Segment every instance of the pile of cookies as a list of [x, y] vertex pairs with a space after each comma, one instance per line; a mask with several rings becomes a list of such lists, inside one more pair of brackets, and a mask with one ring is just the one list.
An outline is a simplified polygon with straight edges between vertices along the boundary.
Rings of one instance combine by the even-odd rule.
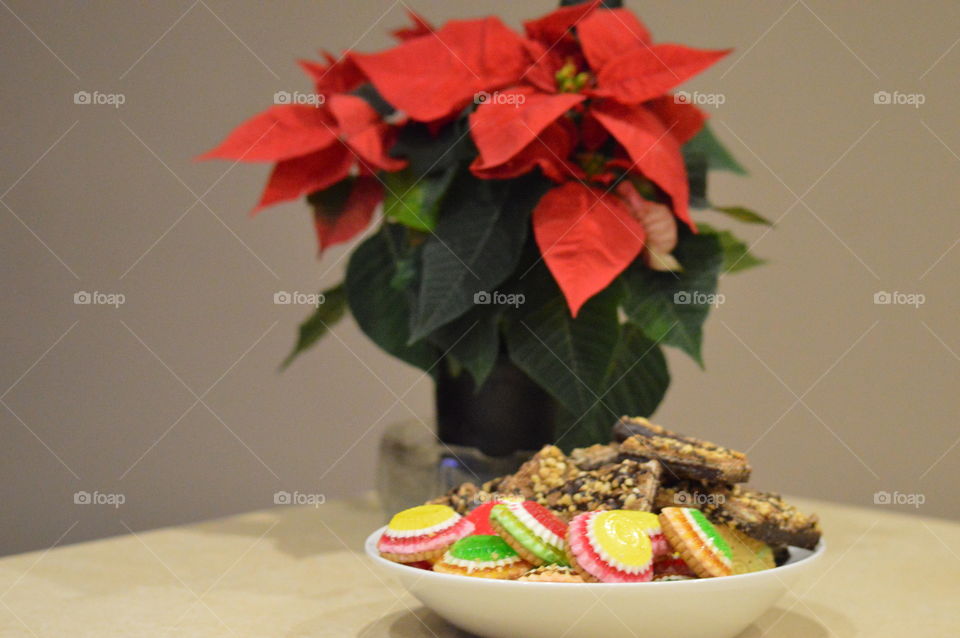
[[813, 549], [821, 538], [817, 516], [802, 513], [775, 494], [746, 488], [751, 469], [746, 455], [709, 442], [675, 433], [641, 418], [623, 417], [614, 427], [615, 442], [575, 450], [568, 456], [554, 446], [546, 446], [512, 474], [478, 486], [466, 482], [443, 497], [393, 516], [377, 547], [386, 559], [443, 573], [534, 582], [638, 582], [726, 576], [772, 568], [788, 556], [787, 545]]

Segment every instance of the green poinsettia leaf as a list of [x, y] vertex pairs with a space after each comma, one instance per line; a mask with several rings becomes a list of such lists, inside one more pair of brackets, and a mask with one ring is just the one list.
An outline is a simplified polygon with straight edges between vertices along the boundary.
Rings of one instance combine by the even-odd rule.
[[424, 175], [441, 173], [473, 159], [477, 154], [470, 135], [467, 117], [465, 115], [436, 131], [424, 123], [410, 122], [400, 129], [397, 140], [389, 152], [391, 156], [408, 160], [411, 173], [418, 178]]
[[413, 229], [426, 232], [433, 231], [437, 224], [441, 202], [452, 182], [456, 172], [454, 168], [435, 174], [428, 174], [418, 177], [409, 168], [401, 171], [386, 174], [384, 178], [385, 189], [384, 206], [385, 217]]
[[717, 237], [723, 251], [723, 265], [722, 269], [724, 273], [734, 273], [765, 264], [766, 260], [757, 257], [750, 253], [749, 248], [746, 243], [735, 237], [730, 231], [714, 229], [708, 225], [700, 223], [699, 228], [702, 234], [711, 234]]
[[[603, 421], [610, 428], [614, 422], [607, 419], [613, 412], [618, 419], [621, 415], [648, 416], [654, 412], [664, 397], [670, 381], [666, 360], [660, 347], [641, 330], [629, 324], [622, 326], [619, 340], [601, 385], [603, 399], [608, 408], [601, 413]], [[611, 440], [608, 432], [603, 441]]]
[[718, 277], [724, 262], [724, 254], [719, 236], [712, 234], [702, 233], [698, 235], [684, 234], [673, 254], [684, 270], [676, 272], [655, 272], [638, 261], [626, 269], [618, 279], [624, 290], [622, 306], [629, 322], [641, 329], [648, 338], [683, 350], [702, 366], [702, 326], [712, 305], [718, 301], [716, 294]]
[[390, 282], [391, 287], [398, 290], [408, 290], [412, 284], [416, 281], [418, 274], [416, 265], [417, 255], [412, 255], [399, 256], [395, 261], [395, 272]]
[[363, 99], [382, 117], [387, 117], [393, 114], [395, 111], [394, 107], [387, 102], [372, 83], [364, 83], [349, 93]]
[[385, 223], [380, 232], [371, 236], [356, 248], [348, 264], [345, 283], [347, 300], [352, 314], [365, 334], [381, 348], [390, 354], [425, 371], [433, 371], [440, 354], [433, 346], [425, 342], [408, 344], [411, 307], [411, 291], [395, 288], [391, 284], [397, 274], [398, 250], [395, 235], [402, 230]]
[[524, 304], [515, 309], [508, 309], [505, 314], [505, 335], [511, 360], [550, 394], [577, 419], [592, 410], [602, 389], [603, 380], [617, 344], [619, 329], [618, 313], [619, 291], [614, 287], [609, 287], [592, 298], [582, 307], [576, 319], [571, 318], [567, 303], [542, 262], [519, 282]]
[[444, 202], [440, 221], [434, 234], [426, 240], [423, 250], [421, 287], [413, 320], [411, 339], [418, 340], [465, 313], [474, 306], [478, 295], [491, 294], [515, 270], [527, 236], [530, 212], [548, 184], [542, 177], [534, 176], [509, 182], [496, 180], [480, 180], [465, 175], [456, 185]]
[[715, 135], [709, 125], [705, 125], [698, 134], [683, 146], [683, 152], [689, 161], [689, 156], [700, 155], [706, 159], [708, 169], [729, 171], [736, 174], [745, 175], [746, 171], [729, 152]]
[[742, 206], [731, 206], [729, 207], [714, 207], [713, 210], [724, 214], [732, 218], [745, 223], [766, 225], [767, 226], [773, 227], [774, 223], [768, 220], [754, 211]]
[[351, 176], [344, 179], [323, 190], [311, 192], [307, 197], [308, 202], [314, 210], [326, 211], [331, 215], [338, 215], [343, 212], [350, 194], [352, 192], [356, 178]]
[[696, 154], [692, 154], [685, 157], [689, 187], [689, 205], [694, 208], [702, 209], [712, 207], [707, 197], [707, 184], [708, 162], [706, 157]]
[[499, 354], [500, 346], [500, 319], [503, 311], [496, 305], [480, 305], [459, 318], [441, 327], [429, 336], [428, 340], [459, 366], [469, 372], [473, 379], [475, 388], [478, 392], [493, 369]]
[[581, 421], [562, 419], [558, 425], [558, 443], [565, 449], [606, 442], [612, 439], [611, 431], [616, 419], [623, 415], [640, 416], [650, 416], [662, 401], [670, 382], [670, 377], [666, 360], [660, 347], [639, 328], [630, 324], [621, 326], [620, 335], [599, 386], [599, 400]]
[[302, 353], [313, 345], [337, 322], [344, 316], [347, 308], [344, 285], [342, 283], [323, 292], [321, 297], [322, 301], [317, 307], [314, 313], [299, 326], [298, 340], [293, 350], [286, 358], [281, 365], [281, 370], [286, 368]]

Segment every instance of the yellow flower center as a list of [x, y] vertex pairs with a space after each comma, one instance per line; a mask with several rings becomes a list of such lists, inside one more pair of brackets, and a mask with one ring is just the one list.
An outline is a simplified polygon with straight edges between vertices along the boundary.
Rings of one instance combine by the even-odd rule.
[[591, 74], [585, 71], [578, 72], [577, 67], [572, 60], [568, 60], [562, 68], [556, 72], [555, 77], [558, 91], [565, 93], [576, 93], [581, 91], [591, 80]]

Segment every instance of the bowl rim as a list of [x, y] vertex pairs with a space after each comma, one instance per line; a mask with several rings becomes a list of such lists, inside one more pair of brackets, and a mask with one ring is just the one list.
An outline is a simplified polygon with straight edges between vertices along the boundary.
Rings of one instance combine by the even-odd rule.
[[[718, 577], [671, 581], [654, 581], [634, 583], [589, 583], [577, 584], [578, 587], [589, 586], [595, 589], [615, 588], [621, 592], [624, 588], [655, 587], [696, 587], [710, 589], [721, 587], [745, 585], [774, 577], [780, 580], [778, 574], [792, 573], [808, 568], [820, 560], [826, 551], [826, 543], [822, 537], [814, 549], [810, 550], [794, 546], [787, 546], [791, 553], [791, 562], [771, 569], [755, 572]], [[407, 565], [390, 561], [380, 556], [377, 548], [377, 542], [388, 526], [384, 525], [372, 532], [366, 539], [364, 545], [366, 554], [379, 566], [393, 570], [415, 570], [420, 578], [438, 579], [442, 582], [459, 583], [485, 587], [521, 587], [528, 590], [530, 586], [570, 588], [570, 583], [525, 582], [510, 580], [475, 578], [454, 574], [448, 574], [422, 569], [412, 568]], [[809, 552], [805, 555], [794, 559], [794, 551]]]

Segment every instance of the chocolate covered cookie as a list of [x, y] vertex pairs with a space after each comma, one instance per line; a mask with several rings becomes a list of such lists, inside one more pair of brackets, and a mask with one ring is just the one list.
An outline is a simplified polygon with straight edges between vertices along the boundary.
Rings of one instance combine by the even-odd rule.
[[497, 492], [504, 497], [516, 496], [526, 500], [533, 500], [541, 503], [547, 493], [566, 484], [579, 471], [559, 448], [548, 444], [538, 452], [520, 467], [516, 473], [502, 478], [496, 485]]
[[620, 444], [621, 456], [645, 461], [655, 459], [663, 465], [666, 474], [677, 478], [727, 483], [738, 483], [748, 481], [751, 469], [746, 456], [742, 453], [710, 442], [676, 433], [654, 424], [641, 417], [622, 417], [615, 427], [615, 435], [619, 437], [627, 435]]
[[778, 494], [758, 491], [741, 486], [735, 486], [728, 497], [721, 503], [708, 505], [704, 509], [710, 519], [716, 522], [730, 526], [750, 536], [773, 546], [782, 545], [792, 545], [808, 549], [815, 548], [820, 538], [821, 532], [817, 515], [806, 515], [783, 500]]
[[723, 503], [729, 497], [731, 488], [727, 484], [719, 483], [707, 483], [689, 480], [669, 481], [671, 477], [666, 473], [661, 478], [661, 484], [657, 491], [654, 501], [653, 511], [657, 512], [666, 507], [692, 507], [698, 509], [703, 509], [709, 505]]
[[568, 516], [583, 512], [597, 510], [626, 510], [651, 511], [659, 483], [662, 469], [659, 463], [655, 461], [644, 462], [628, 459], [620, 462], [606, 465], [595, 470], [578, 471], [567, 482], [547, 493], [543, 504]]
[[572, 451], [569, 458], [578, 469], [583, 470], [593, 470], [609, 464], [617, 462], [620, 454], [619, 445], [615, 444], [597, 444], [584, 448], [577, 448]]

